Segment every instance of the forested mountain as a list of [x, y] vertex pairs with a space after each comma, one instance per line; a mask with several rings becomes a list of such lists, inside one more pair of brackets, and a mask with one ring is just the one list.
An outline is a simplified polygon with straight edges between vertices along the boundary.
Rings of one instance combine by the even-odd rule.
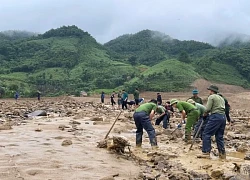
[[171, 58], [176, 57], [181, 53], [179, 52], [184, 52], [189, 54], [201, 50], [209, 49], [213, 49], [214, 47], [206, 43], [199, 42], [195, 41], [180, 41], [176, 39], [172, 39], [172, 38], [160, 32], [147, 30], [143, 30], [133, 35], [124, 35], [113, 40], [103, 45], [111, 51], [119, 54], [123, 56], [129, 62], [133, 64], [137, 63], [152, 66], [158, 63], [167, 58]]
[[181, 41], [170, 37], [162, 33], [156, 31], [144, 30], [134, 34], [124, 35], [113, 40], [103, 45], [99, 44], [89, 33], [82, 30], [75, 26], [64, 26], [38, 35], [30, 33], [27, 34], [18, 32], [13, 34], [0, 33], [0, 93], [6, 96], [13, 96], [13, 92], [17, 90], [24, 96], [32, 96], [39, 89], [44, 95], [77, 94], [83, 90], [90, 92], [100, 90], [111, 91], [116, 88], [120, 89], [125, 88], [131, 92], [136, 86], [141, 90], [164, 91], [182, 91], [188, 89], [190, 84], [197, 78], [204, 78], [213, 81], [249, 87], [250, 77], [250, 55], [249, 46], [222, 47], [218, 48], [206, 43], [194, 41]]

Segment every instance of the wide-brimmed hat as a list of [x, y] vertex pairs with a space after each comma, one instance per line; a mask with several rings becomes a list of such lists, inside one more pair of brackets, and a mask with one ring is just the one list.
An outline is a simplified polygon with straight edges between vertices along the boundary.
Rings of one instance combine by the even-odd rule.
[[217, 93], [219, 92], [219, 88], [218, 87], [214, 85], [211, 85], [206, 89], [211, 90]]
[[178, 101], [177, 99], [173, 99], [170, 101], [170, 105], [172, 105], [179, 102]]
[[193, 104], [195, 104], [195, 101], [192, 99], [188, 99], [187, 102]]

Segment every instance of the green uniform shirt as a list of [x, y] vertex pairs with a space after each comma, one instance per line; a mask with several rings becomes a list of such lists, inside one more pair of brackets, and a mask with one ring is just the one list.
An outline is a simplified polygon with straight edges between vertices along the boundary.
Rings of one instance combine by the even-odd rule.
[[195, 103], [195, 105], [199, 112], [199, 115], [202, 116], [206, 111], [206, 107], [201, 104], [197, 103]]
[[202, 99], [200, 97], [196, 97], [192, 96], [190, 99], [194, 100], [195, 102], [200, 104], [203, 105]]
[[146, 103], [141, 105], [137, 108], [135, 112], [145, 112], [149, 115], [153, 109], [155, 112], [157, 108], [157, 105], [153, 103], [149, 102], [150, 103]]
[[156, 110], [157, 113], [160, 114], [161, 114], [166, 112], [166, 109], [162, 106], [159, 105]]
[[135, 90], [134, 95], [134, 99], [139, 99], [139, 91], [137, 90]]
[[183, 101], [179, 101], [176, 106], [177, 108], [180, 112], [184, 110], [185, 110], [186, 114], [188, 114], [191, 110], [196, 109], [197, 109], [195, 106], [187, 102]]
[[123, 100], [127, 100], [128, 98], [128, 94], [129, 93], [125, 92], [122, 94], [122, 98]]
[[208, 97], [208, 101], [206, 107], [206, 112], [210, 112], [212, 114], [217, 113], [221, 114], [225, 114], [225, 103], [224, 99], [220, 96], [216, 94], [213, 94]]

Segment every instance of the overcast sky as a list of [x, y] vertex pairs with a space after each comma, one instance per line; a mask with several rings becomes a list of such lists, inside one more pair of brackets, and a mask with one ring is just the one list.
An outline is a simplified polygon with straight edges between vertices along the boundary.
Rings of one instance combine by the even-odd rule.
[[85, 31], [87, 31], [100, 42], [103, 43], [123, 34], [134, 33], [144, 29], [149, 29], [163, 32], [171, 37], [183, 40], [188, 39], [211, 42], [215, 40], [223, 35], [233, 33], [241, 33], [250, 35], [250, 0], [0, 0], [0, 31], [9, 30], [24, 30], [42, 33], [52, 28], [56, 28], [65, 25], [76, 25]]

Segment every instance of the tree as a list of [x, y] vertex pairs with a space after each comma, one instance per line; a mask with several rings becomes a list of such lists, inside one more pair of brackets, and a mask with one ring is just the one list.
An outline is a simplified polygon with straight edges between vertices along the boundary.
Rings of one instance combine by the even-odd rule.
[[179, 55], [178, 60], [182, 62], [189, 63], [191, 62], [191, 60], [187, 52], [186, 51], [182, 51]]
[[137, 57], [135, 56], [131, 56], [128, 60], [128, 62], [132, 65], [136, 65], [137, 63]]

